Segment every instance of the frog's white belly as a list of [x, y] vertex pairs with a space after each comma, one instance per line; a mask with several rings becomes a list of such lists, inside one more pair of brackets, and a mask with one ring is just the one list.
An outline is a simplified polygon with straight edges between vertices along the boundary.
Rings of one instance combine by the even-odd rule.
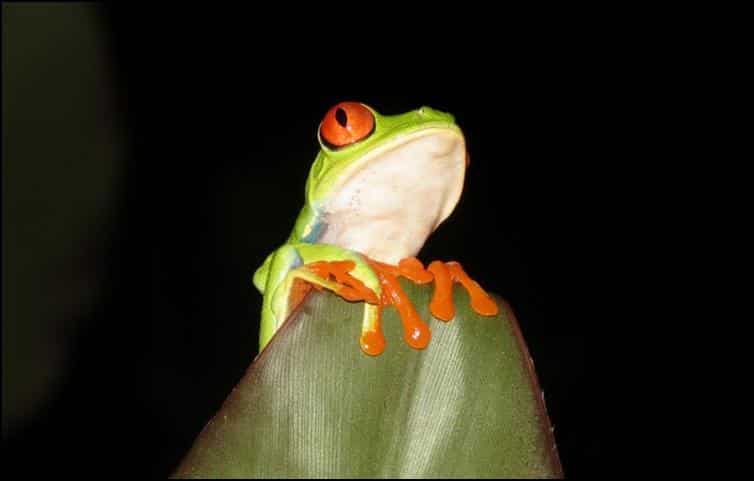
[[455, 131], [435, 130], [414, 137], [361, 163], [340, 187], [338, 192], [324, 207], [323, 218], [325, 229], [318, 242], [336, 245], [363, 253], [374, 259], [395, 265], [400, 259], [417, 254], [430, 234], [449, 216], [457, 203], [462, 190], [466, 164], [466, 153], [463, 137]]

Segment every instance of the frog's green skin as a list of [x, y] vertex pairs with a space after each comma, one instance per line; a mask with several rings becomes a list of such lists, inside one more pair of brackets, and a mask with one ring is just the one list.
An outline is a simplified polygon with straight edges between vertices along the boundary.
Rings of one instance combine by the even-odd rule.
[[[335, 284], [316, 277], [300, 266], [318, 261], [353, 260], [356, 268], [350, 273], [379, 295], [381, 291], [378, 278], [361, 254], [393, 265], [402, 258], [416, 255], [428, 236], [453, 210], [461, 194], [467, 161], [464, 137], [452, 115], [425, 107], [401, 115], [383, 116], [367, 106], [374, 114], [375, 126], [371, 135], [356, 143], [334, 150], [329, 148], [320, 140], [321, 149], [312, 165], [306, 184], [306, 201], [286, 242], [268, 256], [253, 278], [254, 285], [264, 295], [260, 333], [260, 350], [265, 347], [287, 316], [289, 296], [294, 279], [299, 278], [333, 289]], [[363, 330], [376, 329], [377, 306], [365, 303]]]

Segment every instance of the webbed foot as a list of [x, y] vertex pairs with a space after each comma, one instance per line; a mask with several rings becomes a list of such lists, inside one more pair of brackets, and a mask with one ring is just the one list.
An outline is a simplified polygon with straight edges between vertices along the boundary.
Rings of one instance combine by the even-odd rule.
[[381, 316], [383, 307], [394, 305], [400, 316], [404, 330], [404, 340], [414, 349], [425, 349], [431, 338], [431, 332], [426, 322], [422, 320], [413, 304], [401, 287], [398, 278], [404, 277], [418, 284], [435, 283], [433, 295], [429, 308], [430, 312], [435, 318], [447, 322], [455, 318], [455, 307], [453, 303], [453, 283], [459, 283], [469, 294], [472, 309], [479, 314], [486, 316], [495, 316], [499, 311], [497, 304], [477, 282], [470, 278], [458, 262], [448, 262], [434, 261], [425, 269], [422, 263], [415, 257], [409, 257], [400, 261], [398, 265], [389, 265], [366, 257], [367, 262], [376, 274], [382, 291], [378, 295], [361, 281], [350, 274], [355, 265], [353, 261], [321, 261], [305, 264], [305, 268], [320, 278], [322, 282], [310, 282], [317, 289], [327, 288], [349, 301], [366, 301], [364, 318], [360, 340], [361, 349], [368, 355], [375, 356], [383, 352], [386, 344], [381, 325]]
[[458, 262], [453, 261], [444, 263], [440, 261], [433, 261], [428, 268], [435, 280], [435, 290], [430, 305], [430, 311], [434, 317], [447, 322], [455, 318], [455, 309], [452, 294], [452, 286], [454, 282], [459, 283], [464, 287], [470, 297], [472, 309], [479, 314], [486, 316], [493, 316], [498, 314], [498, 307], [495, 302], [478, 283], [469, 277]]

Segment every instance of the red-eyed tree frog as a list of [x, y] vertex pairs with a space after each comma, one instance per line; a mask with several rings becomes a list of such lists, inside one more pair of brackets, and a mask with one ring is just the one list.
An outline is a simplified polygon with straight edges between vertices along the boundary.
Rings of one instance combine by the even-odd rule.
[[474, 310], [486, 315], [496, 315], [497, 306], [478, 284], [469, 278], [458, 263], [434, 261], [426, 270], [416, 256], [428, 237], [452, 212], [461, 196], [468, 159], [464, 136], [451, 114], [425, 107], [400, 115], [386, 116], [359, 102], [341, 102], [331, 108], [320, 124], [317, 135], [321, 148], [311, 168], [305, 187], [305, 203], [286, 242], [267, 257], [254, 274], [253, 283], [263, 295], [260, 335], [260, 350], [265, 347], [301, 296], [299, 287], [305, 284], [330, 290], [350, 301], [364, 302], [360, 346], [369, 355], [379, 355], [386, 347], [380, 324], [381, 310], [386, 305], [396, 306], [404, 324], [404, 339], [414, 348], [425, 348], [431, 333], [397, 283], [397, 276], [403, 276], [417, 283], [436, 282], [430, 310], [433, 316], [448, 322], [454, 317], [451, 291], [453, 282], [459, 282], [469, 292]]

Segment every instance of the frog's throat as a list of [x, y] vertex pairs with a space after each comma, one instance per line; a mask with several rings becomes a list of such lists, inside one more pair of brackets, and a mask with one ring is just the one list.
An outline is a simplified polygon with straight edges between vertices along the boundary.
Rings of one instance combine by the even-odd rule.
[[428, 237], [452, 212], [459, 200], [463, 187], [466, 165], [466, 150], [464, 138], [457, 128], [426, 128], [401, 137], [368, 153], [344, 172], [325, 203], [317, 207], [325, 226], [318, 241], [361, 252], [378, 261], [395, 264], [401, 259], [416, 255]]

